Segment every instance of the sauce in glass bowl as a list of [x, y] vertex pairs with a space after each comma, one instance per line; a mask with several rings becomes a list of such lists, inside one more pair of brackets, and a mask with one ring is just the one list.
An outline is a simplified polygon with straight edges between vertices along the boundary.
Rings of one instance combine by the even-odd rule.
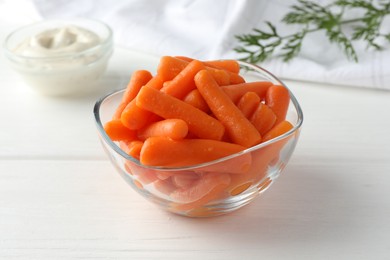
[[97, 82], [104, 73], [112, 53], [112, 31], [107, 25], [99, 21], [84, 19], [75, 19], [71, 20], [47, 20], [23, 27], [15, 31], [8, 36], [4, 44], [5, 54], [13, 68], [21, 75], [25, 82], [41, 94], [49, 96], [70, 96], [86, 94], [93, 91]]

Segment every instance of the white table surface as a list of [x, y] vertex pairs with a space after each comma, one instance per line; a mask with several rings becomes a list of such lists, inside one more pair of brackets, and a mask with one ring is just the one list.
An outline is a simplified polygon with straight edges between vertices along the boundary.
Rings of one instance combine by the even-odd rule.
[[[132, 71], [141, 68], [153, 70], [158, 60], [153, 56], [126, 50], [117, 47], [102, 81], [102, 90], [87, 97], [74, 99], [60, 99], [43, 97], [31, 91], [7, 65], [2, 54], [0, 63], [0, 259], [390, 259], [390, 92], [375, 90], [286, 81], [302, 105], [305, 117], [300, 141], [285, 171], [271, 188], [251, 204], [231, 214], [214, 218], [194, 219], [177, 216], [163, 211], [148, 202], [129, 187], [115, 171], [100, 146], [94, 124], [92, 110], [95, 100], [105, 93], [124, 87]], [[0, 27], [0, 40], [16, 26], [3, 23]]]

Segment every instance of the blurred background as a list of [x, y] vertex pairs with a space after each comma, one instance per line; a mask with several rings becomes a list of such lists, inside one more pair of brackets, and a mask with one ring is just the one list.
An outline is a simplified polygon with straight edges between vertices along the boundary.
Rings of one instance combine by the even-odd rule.
[[[94, 1], [90, 0], [0, 0], [0, 21], [12, 22], [23, 25], [44, 19], [83, 17], [97, 19], [105, 22], [113, 29], [115, 45], [158, 56], [165, 55], [182, 55], [200, 59], [239, 58], [242, 56], [233, 50], [240, 45], [236, 36], [249, 33], [255, 28], [267, 30], [267, 20], [273, 24], [281, 35], [288, 35], [300, 29], [303, 25], [287, 25], [280, 20], [291, 10], [291, 6], [300, 2], [295, 0], [278, 0], [274, 1], [260, 0], [191, 0], [169, 1], [151, 0], [147, 1], [137, 0], [122, 0], [118, 1], [98, 0]], [[301, 80], [357, 87], [365, 87], [381, 89], [390, 89], [390, 70], [388, 69], [390, 58], [389, 41], [384, 43], [384, 49], [379, 52], [368, 49], [363, 41], [354, 43], [354, 47], [359, 58], [358, 62], [348, 60], [336, 44], [330, 44], [324, 32], [315, 32], [306, 36], [302, 44], [299, 56], [287, 63], [280, 59], [273, 59], [258, 63], [284, 79]], [[390, 33], [390, 18], [386, 17], [383, 21], [380, 30], [385, 33]], [[346, 18], [356, 18], [363, 13], [353, 10], [345, 13]], [[311, 2], [325, 5], [336, 1], [328, 1], [315, 0]]]

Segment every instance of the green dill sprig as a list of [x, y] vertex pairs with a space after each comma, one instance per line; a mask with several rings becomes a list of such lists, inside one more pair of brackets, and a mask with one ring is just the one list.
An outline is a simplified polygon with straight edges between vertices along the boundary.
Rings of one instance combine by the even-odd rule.
[[[271, 23], [267, 22], [266, 23], [270, 29], [267, 31], [257, 29], [253, 29], [253, 34], [245, 34], [241, 36], [236, 36], [239, 41], [243, 42], [246, 47], [238, 47], [234, 50], [239, 53], [245, 53], [248, 55], [245, 60], [251, 63], [256, 63], [256, 61], [262, 61], [268, 59], [273, 53], [276, 47], [282, 44], [282, 37], [278, 35], [275, 27]], [[252, 47], [253, 51], [250, 49]]]
[[[291, 11], [283, 17], [282, 22], [288, 25], [299, 25], [300, 29], [295, 33], [288, 35], [280, 35], [274, 25], [270, 22], [266, 22], [267, 27], [264, 31], [256, 28], [251, 33], [235, 36], [242, 45], [233, 49], [238, 53], [244, 55], [241, 60], [253, 63], [258, 63], [276, 56], [275, 52], [279, 51], [277, 55], [287, 62], [297, 56], [301, 50], [302, 44], [305, 37], [309, 34], [318, 31], [323, 31], [327, 37], [330, 43], [336, 43], [348, 59], [358, 62], [358, 57], [352, 42], [360, 40], [366, 42], [367, 47], [371, 47], [377, 50], [382, 50], [384, 47], [378, 43], [381, 37], [390, 43], [390, 32], [385, 34], [380, 31], [384, 18], [390, 14], [390, 1], [356, 0], [337, 0], [330, 4], [324, 6], [312, 1], [304, 0], [298, 0], [298, 4], [291, 6]], [[358, 9], [362, 12], [362, 16], [352, 19], [345, 19], [345, 12]], [[352, 34], [348, 36], [345, 30], [346, 25], [352, 28]]]

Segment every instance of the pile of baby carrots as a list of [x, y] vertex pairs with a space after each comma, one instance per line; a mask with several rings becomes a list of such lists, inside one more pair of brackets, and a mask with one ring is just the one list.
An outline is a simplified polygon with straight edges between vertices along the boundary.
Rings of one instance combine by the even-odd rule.
[[[289, 92], [284, 86], [275, 85], [268, 81], [248, 82], [240, 75], [240, 64], [234, 60], [222, 60], [204, 61], [178, 56], [163, 56], [158, 64], [157, 73], [153, 76], [148, 70], [140, 70], [134, 71], [120, 103], [112, 119], [103, 126], [107, 134], [113, 141], [119, 141], [122, 149], [131, 156], [139, 160], [141, 164], [148, 166], [175, 167], [189, 166], [203, 163], [231, 155], [276, 137], [290, 130], [293, 126], [285, 119], [290, 100]], [[216, 181], [223, 184], [223, 190], [229, 185], [231, 190], [244, 183], [249, 178], [243, 177], [251, 171], [251, 165], [247, 165], [228, 177], [223, 174], [211, 176], [205, 175], [206, 180], [201, 183]], [[187, 184], [199, 177], [188, 174], [184, 179], [175, 177], [172, 181], [182, 183], [176, 187], [189, 189]], [[198, 199], [203, 198], [202, 203], [210, 201], [204, 198], [206, 194], [199, 194]], [[280, 151], [279, 147], [272, 154], [267, 163]], [[209, 193], [216, 185], [204, 188]], [[169, 178], [156, 178], [161, 181]]]

